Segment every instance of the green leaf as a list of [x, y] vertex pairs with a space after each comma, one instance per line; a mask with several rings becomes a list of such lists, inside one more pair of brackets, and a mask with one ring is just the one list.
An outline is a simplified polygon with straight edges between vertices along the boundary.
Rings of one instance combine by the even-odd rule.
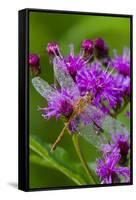
[[73, 181], [78, 185], [85, 185], [89, 183], [85, 180], [84, 176], [81, 175], [82, 171], [81, 169], [80, 173], [75, 167], [75, 164], [70, 162], [70, 159], [66, 151], [58, 146], [54, 153], [50, 153], [51, 145], [44, 143], [37, 138], [33, 136], [30, 136], [30, 149], [36, 154], [31, 154], [30, 159], [32, 161], [35, 163], [40, 164], [40, 165], [52, 168], [56, 168], [55, 169], [60, 171]]
[[50, 165], [51, 164], [47, 161], [49, 160], [44, 159], [40, 156], [36, 154], [32, 153], [31, 152], [29, 159], [30, 157], [30, 161], [41, 166], [50, 168], [54, 169], [54, 166]]

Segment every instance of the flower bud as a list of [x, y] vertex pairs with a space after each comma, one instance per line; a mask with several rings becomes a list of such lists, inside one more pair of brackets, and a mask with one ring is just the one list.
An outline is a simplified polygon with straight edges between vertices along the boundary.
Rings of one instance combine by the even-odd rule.
[[108, 57], [109, 50], [108, 46], [103, 39], [99, 38], [95, 40], [95, 51], [96, 57], [102, 59], [100, 58], [104, 58]]
[[93, 54], [94, 46], [94, 42], [91, 40], [87, 39], [83, 41], [81, 45], [81, 48], [83, 52], [83, 54], [82, 54], [84, 59], [87, 60], [88, 60], [88, 62], [93, 60]]
[[47, 47], [47, 51], [49, 55], [54, 57], [55, 56], [60, 56], [60, 52], [59, 45], [57, 43], [53, 42], [49, 43], [48, 43]]
[[31, 70], [32, 74], [35, 76], [39, 75], [41, 71], [40, 66], [40, 57], [36, 54], [30, 54], [29, 57], [29, 63]]
[[81, 48], [85, 50], [85, 52], [92, 53], [94, 48], [94, 44], [92, 40], [87, 39], [83, 41], [81, 45]]

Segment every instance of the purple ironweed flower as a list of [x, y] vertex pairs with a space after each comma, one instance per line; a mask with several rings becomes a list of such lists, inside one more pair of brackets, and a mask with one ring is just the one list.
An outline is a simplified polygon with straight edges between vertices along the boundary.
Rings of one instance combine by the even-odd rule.
[[112, 140], [110, 144], [102, 144], [101, 146], [101, 150], [102, 154], [104, 157], [110, 155], [113, 151], [118, 150], [118, 151], [120, 155], [120, 159], [119, 164], [122, 166], [126, 165], [126, 164], [128, 161], [128, 154], [130, 147], [129, 139], [129, 135], [127, 134], [116, 133], [112, 135]]
[[129, 136], [125, 134], [121, 134], [119, 133], [112, 136], [113, 144], [114, 149], [115, 147], [118, 148], [121, 156], [126, 156], [127, 155], [130, 148], [129, 140]]
[[86, 66], [86, 63], [82, 56], [79, 55], [77, 56], [70, 55], [65, 58], [64, 59], [65, 64], [66, 62], [67, 69], [70, 74], [75, 81], [75, 79], [76, 75], [78, 71], [82, 68]]
[[112, 135], [112, 140], [110, 144], [102, 144], [101, 149], [101, 150], [103, 154], [104, 155], [105, 155], [112, 152], [114, 148], [118, 149], [119, 152], [121, 156], [125, 156], [127, 155], [130, 148], [129, 140], [129, 136], [128, 134], [116, 133]]
[[95, 43], [95, 51], [96, 57], [100, 58], [104, 58], [109, 57], [108, 54], [109, 54], [109, 50], [108, 46], [105, 41], [101, 38], [97, 38], [99, 39], [96, 39], [94, 43]]
[[118, 164], [121, 158], [121, 156], [118, 150], [118, 149], [115, 148], [112, 152], [112, 153], [105, 156], [104, 159], [99, 159], [98, 162], [97, 169], [97, 173], [100, 178], [102, 182], [103, 183], [108, 184], [117, 183], [121, 181], [121, 178], [124, 178], [124, 181], [122, 182], [129, 182], [130, 176], [130, 169], [127, 167], [120, 167]]
[[31, 70], [34, 75], [39, 75], [41, 71], [40, 66], [40, 57], [36, 54], [30, 54], [29, 57], [29, 63]]
[[[59, 60], [60, 58], [63, 62], [61, 63], [65, 63], [65, 64], [70, 75], [72, 76], [73, 80], [75, 80], [75, 78], [77, 71], [81, 69], [82, 67], [86, 66], [89, 60], [88, 59], [90, 59], [90, 54], [88, 57], [86, 61], [84, 58], [83, 53], [81, 50], [80, 54], [75, 56], [74, 53], [74, 48], [73, 44], [68, 45], [70, 46], [70, 54], [65, 57], [64, 57], [61, 55], [59, 47], [57, 43], [51, 42], [53, 43], [48, 43], [48, 45], [47, 50], [49, 54], [51, 57], [52, 58], [58, 57]], [[61, 65], [59, 66], [61, 67], [63, 71], [63, 65]]]
[[[91, 67], [85, 67], [83, 68], [77, 72], [76, 81], [80, 91], [83, 96], [88, 92], [91, 92], [94, 98], [93, 102], [96, 106], [100, 106], [102, 102], [107, 101], [110, 107], [114, 107], [116, 106], [117, 98], [120, 92], [115, 86], [114, 80], [112, 75], [108, 72], [108, 68], [105, 70], [103, 70], [101, 64], [99, 63], [94, 63], [89, 66]], [[105, 108], [106, 107], [102, 108], [105, 109]]]
[[83, 51], [83, 57], [86, 58], [90, 55], [94, 54], [93, 53], [94, 47], [94, 42], [91, 40], [87, 39], [83, 41], [81, 45], [81, 47]]
[[57, 56], [62, 57], [60, 51], [59, 45], [55, 42], [50, 42], [52, 43], [48, 43], [47, 47], [47, 51], [50, 56], [53, 57]]
[[46, 108], [41, 108], [40, 111], [41, 109], [43, 113], [43, 117], [48, 119], [52, 117], [56, 117], [58, 119], [62, 116], [64, 116], [68, 118], [72, 113], [73, 111], [73, 98], [69, 93], [67, 90], [63, 89], [59, 90], [56, 90], [56, 92], [52, 94], [52, 95], [49, 102], [48, 103], [48, 107]]
[[123, 97], [128, 96], [130, 96], [130, 77], [128, 76], [124, 76], [121, 74], [114, 74], [113, 77], [115, 83], [115, 87], [119, 89], [120, 91], [120, 98], [117, 99], [120, 100], [121, 103]]
[[124, 48], [123, 53], [123, 55], [117, 55], [117, 51], [114, 51], [114, 55], [115, 57], [112, 61], [112, 66], [117, 69], [117, 71], [121, 74], [125, 76], [130, 76], [130, 50], [126, 48]]
[[[84, 55], [84, 51], [83, 53], [82, 49], [78, 55], [74, 55], [74, 48], [73, 44], [68, 45], [70, 46], [70, 54], [65, 57], [60, 56], [62, 55], [59, 56], [61, 60], [65, 63], [65, 67], [66, 66], [69, 73], [75, 82], [75, 78], [77, 73], [81, 68], [86, 67], [88, 63], [92, 57], [92, 55], [88, 55], [85, 60]], [[64, 70], [63, 68], [63, 65], [59, 67], [62, 67], [62, 70]]]

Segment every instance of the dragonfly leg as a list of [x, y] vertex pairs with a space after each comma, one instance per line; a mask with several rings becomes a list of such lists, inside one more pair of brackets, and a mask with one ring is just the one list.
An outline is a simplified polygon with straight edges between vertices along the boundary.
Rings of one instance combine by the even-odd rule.
[[66, 129], [67, 129], [68, 124], [65, 124], [65, 125], [61, 132], [54, 143], [51, 148], [51, 152], [53, 152], [56, 148], [58, 144], [59, 144], [63, 137]]

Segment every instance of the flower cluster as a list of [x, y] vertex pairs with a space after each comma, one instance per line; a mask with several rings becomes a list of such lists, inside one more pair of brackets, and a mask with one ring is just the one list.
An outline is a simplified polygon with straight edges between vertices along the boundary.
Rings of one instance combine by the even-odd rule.
[[[115, 117], [126, 107], [129, 101], [130, 93], [130, 50], [125, 48], [123, 51], [123, 55], [119, 55], [115, 51], [113, 59], [109, 55], [109, 48], [106, 42], [101, 38], [93, 40], [87, 39], [82, 42], [80, 51], [78, 55], [75, 56], [74, 47], [71, 43], [70, 48], [70, 52], [68, 55], [64, 56], [61, 51], [58, 43], [54, 42], [48, 43], [47, 50], [51, 62], [54, 66], [55, 70], [55, 65], [59, 65], [59, 72], [64, 72], [63, 77], [63, 85], [66, 85], [65, 79], [64, 75], [68, 73], [69, 79], [75, 86], [78, 92], [72, 92], [72, 88], [70, 88], [70, 82], [68, 87], [62, 87], [60, 81], [53, 87], [53, 91], [48, 100], [48, 106], [40, 109], [44, 118], [49, 119], [53, 117], [59, 120], [62, 116], [69, 124], [69, 130], [73, 133], [78, 131], [78, 124], [81, 119], [86, 126], [91, 123], [95, 125], [96, 127], [96, 132], [102, 132], [101, 128], [97, 127], [96, 125], [100, 123], [103, 119], [100, 115], [101, 112], [105, 117], [108, 114]], [[129, 141], [129, 135], [120, 132], [114, 134], [109, 144], [101, 144], [102, 159], [97, 160], [97, 173], [102, 183], [106, 183], [129, 182], [130, 176], [130, 169], [126, 165], [128, 158], [130, 146]], [[84, 114], [84, 110], [73, 119], [71, 117], [76, 109], [79, 111], [78, 104], [79, 100], [86, 100], [87, 106], [94, 105], [91, 107], [99, 108], [100, 112], [98, 115], [95, 109], [93, 112], [91, 120], [89, 116]], [[37, 76], [40, 72], [40, 60], [39, 56], [35, 54], [31, 54], [29, 58], [29, 62], [32, 72]]]
[[[65, 56], [62, 54], [58, 43], [54, 42], [48, 43], [47, 47], [47, 51], [49, 55], [51, 61], [54, 65], [54, 59], [56, 58], [61, 60], [60, 65], [60, 69], [65, 71], [64, 67], [65, 67], [80, 91], [80, 96], [82, 97], [89, 93], [93, 98], [91, 103], [102, 110], [103, 112], [108, 113], [115, 115], [128, 103], [130, 94], [130, 54], [129, 50], [125, 48], [122, 56], [117, 54], [117, 52], [114, 52], [114, 57], [113, 59], [109, 57], [109, 47], [103, 39], [99, 38], [95, 40], [84, 40], [81, 44], [81, 49], [79, 54], [75, 55], [74, 51], [74, 47], [71, 43], [70, 47], [70, 51], [69, 55]], [[61, 115], [66, 117], [70, 117], [70, 114], [74, 108], [74, 103], [75, 105], [73, 94], [70, 94], [70, 91], [61, 91], [59, 87], [60, 90], [56, 89], [56, 94], [52, 96], [52, 98], [48, 104], [48, 108], [44, 108], [44, 115], [48, 118], [55, 116], [58, 119]], [[30, 54], [29, 61], [30, 66], [34, 74], [37, 75], [40, 73], [40, 59], [38, 55], [34, 54]], [[104, 62], [106, 59], [108, 62], [105, 69]], [[73, 98], [72, 104], [70, 99]], [[71, 97], [68, 96], [71, 95]]]
[[[102, 107], [102, 102], [104, 102], [106, 101], [111, 108], [112, 108], [116, 107], [117, 101], [120, 95], [121, 95], [121, 91], [119, 87], [115, 87], [114, 77], [106, 70], [103, 70], [101, 64], [99, 63], [94, 63], [89, 66], [90, 67], [82, 68], [82, 69], [78, 71], [76, 78], [77, 84], [81, 93], [81, 95], [85, 95], [87, 91], [88, 92], [91, 92], [94, 97], [93, 103], [97, 106]], [[103, 106], [104, 108], [104, 105]]]
[[97, 173], [100, 178], [102, 183], [108, 183], [125, 182], [129, 182], [130, 180], [130, 169], [124, 165], [126, 165], [126, 164], [129, 151], [130, 147], [129, 140], [129, 136], [126, 134], [117, 133], [112, 136], [112, 140], [111, 144], [102, 145], [102, 149], [103, 159], [99, 159], [97, 162]]
[[121, 156], [118, 150], [118, 148], [114, 148], [112, 152], [110, 154], [106, 154], [104, 158], [105, 159], [102, 159], [98, 160], [97, 173], [98, 175], [101, 179], [101, 183], [108, 184], [123, 182], [129, 182], [130, 176], [130, 169], [127, 167], [125, 167], [119, 166], [119, 162], [121, 158]]
[[[56, 56], [65, 63], [65, 65], [74, 82], [78, 86], [81, 96], [85, 96], [88, 92], [93, 95], [93, 99], [92, 104], [106, 112], [115, 114], [115, 112], [120, 111], [123, 106], [129, 98], [130, 94], [130, 61], [129, 54], [130, 54], [128, 49], [124, 49], [123, 55], [118, 57], [117, 52], [112, 60], [109, 56], [109, 47], [103, 39], [99, 38], [95, 40], [88, 40], [90, 39], [84, 40], [81, 44], [81, 49], [79, 54], [77, 55], [74, 54], [74, 47], [71, 43], [70, 47], [70, 51], [69, 55], [65, 56], [62, 54], [60, 48], [58, 44], [54, 42], [48, 44], [47, 49], [49, 55], [52, 61]], [[59, 67], [63, 70], [63, 65]], [[104, 62], [107, 63], [105, 68]]]

